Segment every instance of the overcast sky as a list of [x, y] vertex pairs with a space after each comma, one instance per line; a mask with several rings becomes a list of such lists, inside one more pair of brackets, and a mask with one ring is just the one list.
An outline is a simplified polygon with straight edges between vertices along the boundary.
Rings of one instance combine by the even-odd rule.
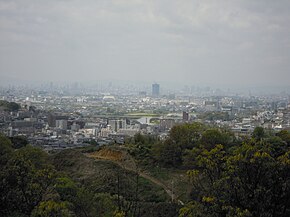
[[290, 0], [284, 0], [114, 0], [0, 0], [0, 76], [2, 80], [14, 78], [21, 80], [44, 81], [95, 81], [113, 78], [123, 80], [158, 81], [184, 82], [186, 84], [213, 84], [221, 85], [225, 84], [244, 85], [248, 84], [267, 85], [290, 85]]

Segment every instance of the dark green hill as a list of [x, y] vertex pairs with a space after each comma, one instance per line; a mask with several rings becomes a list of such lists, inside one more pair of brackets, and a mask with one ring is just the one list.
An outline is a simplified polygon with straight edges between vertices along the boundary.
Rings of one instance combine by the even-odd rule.
[[157, 185], [148, 179], [143, 178], [138, 174], [127, 167], [126, 168], [112, 160], [107, 160], [103, 159], [97, 160], [86, 155], [88, 154], [82, 153], [82, 149], [76, 149], [72, 150], [65, 150], [52, 155], [51, 158], [52, 163], [58, 171], [69, 177], [94, 195], [106, 194], [111, 196], [117, 206], [120, 205], [122, 210], [128, 210], [127, 216], [178, 216], [178, 206], [170, 203], [170, 198], [163, 188]]
[[15, 149], [11, 142], [7, 137], [0, 135], [0, 190], [1, 194], [0, 201], [0, 216], [21, 216], [25, 217], [70, 216], [91, 217], [98, 216], [103, 217], [118, 216], [177, 216], [179, 207], [169, 203], [169, 198], [163, 188], [140, 176], [134, 171], [126, 169], [112, 161], [89, 158], [86, 153], [82, 153], [82, 149], [74, 150], [67, 150], [56, 153], [49, 154], [38, 148], [29, 145]]
[[[118, 190], [122, 196], [128, 200], [134, 200], [136, 196], [136, 189], [138, 185], [138, 199], [145, 202], [165, 202], [169, 200], [167, 195], [162, 188], [159, 187], [147, 180], [139, 176], [135, 172], [124, 169], [116, 163], [105, 160], [99, 160], [97, 161], [84, 155], [80, 150], [66, 150], [52, 156], [52, 161], [57, 170], [65, 173], [77, 182], [81, 183], [95, 193], [100, 193], [105, 192], [113, 195], [118, 193]], [[117, 188], [119, 183], [119, 189]], [[138, 177], [138, 183], [137, 182]]]
[[0, 100], [0, 110], [9, 111], [9, 112], [12, 111], [18, 111], [21, 107], [20, 105], [14, 102], [9, 102], [4, 100]]

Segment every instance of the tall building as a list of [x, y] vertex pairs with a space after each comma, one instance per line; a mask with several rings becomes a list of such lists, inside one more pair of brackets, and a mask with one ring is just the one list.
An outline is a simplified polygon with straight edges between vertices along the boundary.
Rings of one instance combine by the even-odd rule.
[[67, 130], [67, 120], [56, 120], [56, 127], [63, 130]]
[[126, 129], [126, 120], [109, 120], [108, 123], [108, 125], [110, 125], [112, 130], [115, 132], [118, 132], [119, 129]]
[[68, 116], [61, 115], [59, 114], [55, 114], [49, 113], [48, 116], [48, 125], [51, 127], [56, 127], [56, 121], [59, 120], [68, 120]]
[[155, 83], [153, 84], [152, 85], [152, 96], [159, 96], [160, 90], [160, 85], [156, 83]]
[[184, 111], [183, 112], [183, 121], [187, 122], [189, 119], [189, 113]]

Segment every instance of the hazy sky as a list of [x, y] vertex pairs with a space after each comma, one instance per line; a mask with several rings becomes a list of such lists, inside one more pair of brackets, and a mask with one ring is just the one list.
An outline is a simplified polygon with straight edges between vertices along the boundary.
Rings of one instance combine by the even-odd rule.
[[22, 80], [53, 81], [95, 81], [114, 78], [122, 80], [141, 80], [150, 82], [157, 81], [183, 82], [189, 84], [228, 84], [232, 83], [236, 85], [254, 84], [261, 85], [290, 85], [290, 0], [284, 0], [105, 0], [0, 0], [0, 80], [15, 78]]

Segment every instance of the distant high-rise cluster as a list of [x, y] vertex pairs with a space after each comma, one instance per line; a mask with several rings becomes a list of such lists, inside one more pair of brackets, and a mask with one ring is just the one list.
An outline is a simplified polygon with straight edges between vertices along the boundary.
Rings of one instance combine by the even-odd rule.
[[152, 84], [152, 96], [156, 96], [154, 97], [159, 96], [160, 92], [160, 85], [156, 83]]

